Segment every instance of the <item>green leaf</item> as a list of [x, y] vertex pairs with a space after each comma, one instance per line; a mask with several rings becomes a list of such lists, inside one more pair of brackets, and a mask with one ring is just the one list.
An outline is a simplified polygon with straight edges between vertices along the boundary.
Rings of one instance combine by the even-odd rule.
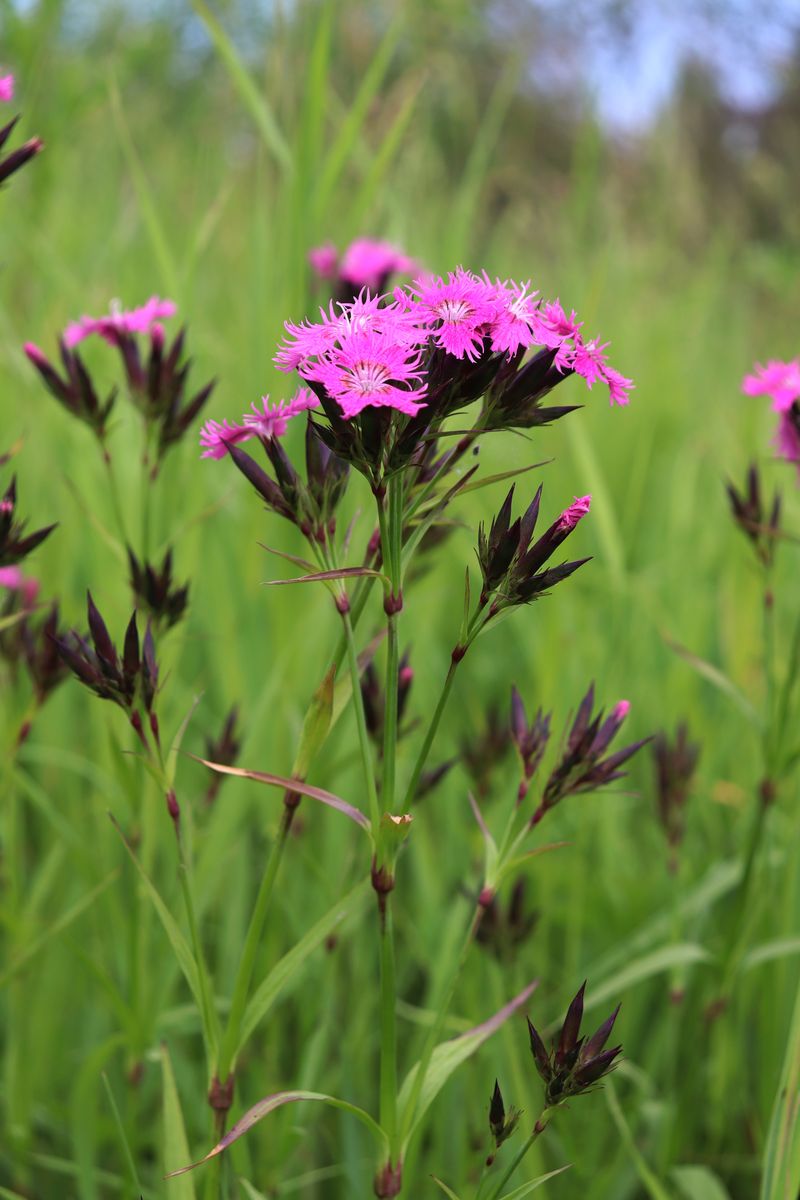
[[124, 1157], [136, 1192], [140, 1194], [142, 1190], [135, 1161], [118, 1106], [107, 1076], [103, 1071], [102, 1079], [113, 1115], [115, 1124], [122, 1148]]
[[679, 966], [690, 966], [711, 961], [712, 955], [703, 947], [694, 943], [675, 943], [661, 948], [630, 962], [596, 987], [586, 998], [585, 1011], [589, 1011], [606, 1003], [609, 999], [618, 998], [619, 993], [655, 975]]
[[[185, 1161], [190, 1157], [183, 1116], [173, 1070], [167, 1046], [162, 1043], [160, 1050], [162, 1071], [163, 1093], [164, 1165], [166, 1170], [169, 1158]], [[166, 1194], [172, 1200], [195, 1200], [195, 1191], [192, 1179], [187, 1176], [167, 1182]]]
[[757, 728], [763, 728], [763, 717], [727, 675], [717, 667], [701, 658], [685, 647], [665, 635], [663, 639], [667, 646], [691, 666], [694, 670], [735, 703], [740, 709]]
[[549, 1172], [521, 1185], [512, 1191], [499, 1198], [499, 1200], [521, 1200], [532, 1192], [551, 1179], [570, 1169], [571, 1164], [567, 1164], [562, 1167]]
[[740, 969], [743, 973], [764, 963], [800, 954], [800, 937], [777, 939], [763, 943], [752, 948], [744, 955]]
[[282, 170], [289, 175], [293, 169], [293, 159], [290, 147], [280, 128], [271, 108], [256, 86], [232, 42], [204, 0], [191, 0], [192, 6], [205, 25], [217, 51], [230, 75], [232, 81], [261, 134], [264, 144]]
[[113, 815], [109, 814], [112, 823], [119, 834], [124, 846], [140, 877], [151, 900], [174, 952], [177, 961], [201, 1013], [203, 1008], [197, 964], [189, 946], [183, 934], [159, 893], [136, 857], [121, 828]]
[[93, 889], [74, 904], [55, 921], [50, 927], [37, 937], [30, 940], [21, 954], [9, 963], [0, 976], [0, 989], [4, 986], [15, 974], [30, 962], [47, 943], [70, 925], [91, 906], [98, 897], [119, 876], [116, 869]]
[[433, 1052], [413, 1114], [407, 1114], [405, 1110], [414, 1093], [419, 1063], [412, 1067], [403, 1084], [398, 1099], [398, 1109], [401, 1114], [400, 1127], [408, 1129], [404, 1142], [404, 1153], [414, 1132], [425, 1113], [450, 1077], [461, 1064], [467, 1060], [503, 1025], [505, 1021], [522, 1007], [536, 988], [538, 981], [534, 981], [486, 1021], [463, 1034], [440, 1044]]
[[730, 1200], [729, 1193], [715, 1173], [705, 1166], [699, 1165], [684, 1165], [673, 1168], [671, 1176], [676, 1185], [683, 1200]]
[[335, 686], [336, 666], [332, 665], [313, 696], [304, 720], [299, 745], [293, 766], [292, 774], [301, 778], [305, 778], [317, 753], [325, 741], [331, 726]]
[[191, 755], [203, 765], [219, 773], [245, 778], [285, 790], [290, 790], [311, 798], [342, 813], [369, 833], [371, 824], [365, 814], [338, 796], [323, 789], [309, 785], [301, 781], [268, 773], [220, 764]]
[[673, 1200], [671, 1194], [663, 1185], [648, 1164], [638, 1147], [618, 1100], [612, 1081], [607, 1078], [604, 1084], [604, 1092], [608, 1106], [624, 1147], [635, 1169], [644, 1188], [651, 1200]]
[[202, 1158], [196, 1162], [169, 1173], [166, 1178], [174, 1178], [194, 1169], [220, 1154], [265, 1117], [282, 1106], [292, 1103], [304, 1101], [316, 1101], [347, 1112], [354, 1116], [364, 1124], [375, 1137], [383, 1154], [388, 1153], [388, 1142], [382, 1129], [368, 1113], [359, 1107], [330, 1095], [308, 1091], [284, 1091], [267, 1096], [251, 1107], [216, 1145]]
[[371, 895], [371, 884], [369, 879], [364, 879], [342, 898], [273, 966], [250, 1000], [245, 1010], [241, 1031], [235, 1054], [237, 1055], [259, 1024], [289, 985], [296, 974], [315, 950], [324, 943], [328, 936], [348, 918], [360, 912]]
[[432, 1174], [431, 1178], [444, 1193], [452, 1200], [460, 1200], [460, 1198], [452, 1189], [436, 1176]]
[[759, 1196], [761, 1200], [795, 1200], [800, 1190], [800, 988], [798, 988], [793, 1016], [780, 1078], [774, 1102], [763, 1162], [763, 1171]]

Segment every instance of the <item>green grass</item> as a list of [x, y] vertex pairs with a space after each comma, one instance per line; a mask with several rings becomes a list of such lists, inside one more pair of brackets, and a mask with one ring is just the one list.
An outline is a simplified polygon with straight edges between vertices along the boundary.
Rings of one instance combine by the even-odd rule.
[[[479, 643], [461, 668], [434, 758], [446, 758], [518, 684], [528, 706], [553, 708], [560, 729], [592, 678], [604, 703], [628, 696], [635, 737], [686, 719], [703, 748], [678, 875], [669, 876], [646, 751], [621, 791], [570, 800], [547, 818], [546, 839], [570, 844], [530, 864], [528, 896], [540, 916], [532, 938], [505, 963], [473, 946], [452, 1005], [447, 1034], [478, 1024], [536, 976], [541, 982], [528, 1007], [537, 1024], [552, 1024], [585, 976], [600, 1019], [619, 999], [625, 1058], [610, 1093], [576, 1100], [525, 1160], [529, 1177], [573, 1163], [541, 1188], [552, 1198], [745, 1200], [756, 1195], [766, 1160], [763, 1200], [795, 1200], [798, 1126], [778, 1084], [795, 1079], [798, 914], [796, 788], [787, 785], [771, 815], [730, 1007], [711, 1028], [704, 1017], [727, 934], [759, 780], [759, 734], [742, 709], [670, 648], [673, 641], [725, 672], [758, 710], [763, 704], [759, 576], [728, 517], [722, 481], [757, 457], [770, 480], [785, 480], [787, 525], [799, 515], [794, 482], [770, 462], [768, 413], [738, 390], [752, 360], [795, 355], [798, 289], [764, 251], [724, 229], [699, 250], [683, 250], [674, 212], [683, 196], [676, 148], [661, 144], [649, 216], [630, 227], [606, 158], [589, 128], [557, 196], [536, 185], [536, 144], [512, 175], [493, 150], [519, 66], [512, 55], [485, 112], [476, 112], [439, 25], [416, 66], [397, 68], [398, 47], [425, 46], [424, 7], [408, 2], [389, 26], [373, 30], [357, 84], [348, 81], [345, 13], [303, 5], [244, 67], [225, 39], [226, 20], [193, 29], [208, 52], [188, 74], [175, 69], [173, 32], [153, 24], [114, 38], [111, 23], [90, 48], [64, 34], [58, 3], [7, 21], [2, 53], [18, 74], [25, 135], [40, 133], [47, 150], [0, 194], [0, 448], [16, 445], [21, 510], [33, 524], [60, 523], [31, 565], [72, 624], [81, 625], [88, 586], [119, 639], [131, 609], [125, 569], [113, 540], [104, 473], [89, 434], [42, 392], [19, 347], [30, 338], [50, 352], [67, 319], [159, 293], [174, 295], [188, 324], [194, 380], [220, 379], [208, 415], [235, 417], [265, 390], [282, 396], [288, 383], [270, 364], [283, 321], [312, 307], [304, 253], [311, 244], [367, 233], [390, 237], [439, 272], [459, 263], [526, 280], [564, 301], [613, 343], [613, 359], [638, 385], [629, 410], [610, 411], [603, 394], [566, 383], [558, 402], [586, 402], [585, 410], [530, 438], [488, 438], [481, 452], [484, 473], [554, 459], [516, 485], [523, 496], [541, 477], [547, 514], [591, 490], [595, 508], [576, 536], [594, 561], [548, 599], [516, 614]], [[2, 786], [0, 1177], [3, 1195], [71, 1198], [204, 1196], [201, 1174], [163, 1183], [163, 1173], [212, 1147], [200, 1019], [167, 938], [108, 816], [141, 834], [141, 853], [183, 937], [187, 938], [169, 821], [120, 715], [68, 682], [54, 695]], [[286, 775], [291, 769], [307, 703], [326, 671], [338, 639], [337, 617], [323, 591], [260, 586], [285, 571], [258, 543], [303, 553], [290, 528], [265, 515], [229, 464], [200, 462], [194, 436], [172, 454], [156, 493], [154, 542], [175, 541], [178, 576], [192, 580], [189, 619], [166, 641], [162, 724], [171, 736], [199, 694], [184, 745], [196, 754], [235, 701], [242, 710], [242, 765]], [[268, 1010], [242, 1061], [233, 1115], [283, 1087], [330, 1093], [377, 1111], [377, 936], [369, 912], [345, 920], [333, 946], [313, 953]], [[401, 1079], [416, 1059], [444, 957], [468, 914], [461, 890], [477, 883], [481, 847], [460, 765], [421, 809], [399, 872], [397, 904]], [[203, 943], [223, 1015], [265, 859], [280, 818], [280, 794], [239, 779], [226, 782], [212, 811], [203, 807], [204, 770], [182, 757], [177, 776], [191, 835]], [[346, 1113], [298, 1105], [271, 1114], [232, 1150], [222, 1169], [234, 1196], [366, 1197], [374, 1165], [369, 1134]], [[520, 1016], [504, 1026], [442, 1090], [407, 1164], [407, 1196], [436, 1196], [432, 1173], [469, 1198], [485, 1151], [486, 1114], [493, 1083], [533, 1121], [541, 1099]], [[289, 844], [255, 974], [261, 978], [367, 873], [362, 844], [346, 822], [308, 802]], [[478, 522], [500, 504], [502, 485], [459, 502], [460, 530], [410, 597], [401, 634], [416, 667], [410, 711], [426, 721], [447, 667]], [[347, 712], [317, 762], [310, 782], [361, 800], [354, 722]], [[140, 537], [139, 427], [122, 405], [113, 443], [129, 532]], [[438, 125], [446, 103], [474, 120], [474, 152], [454, 179]], [[779, 628], [794, 620], [794, 546], [783, 546], [776, 590]], [[9, 745], [28, 696], [3, 681], [3, 726]], [[346, 505], [369, 536], [368, 494], [354, 484]], [[495, 775], [496, 805], [517, 785], [511, 760]], [[420, 728], [400, 747], [399, 780], [409, 777]], [[500, 220], [489, 206], [499, 179], [509, 192]], [[104, 346], [86, 356], [111, 383]], [[365, 617], [364, 638], [381, 622], [377, 601]]]

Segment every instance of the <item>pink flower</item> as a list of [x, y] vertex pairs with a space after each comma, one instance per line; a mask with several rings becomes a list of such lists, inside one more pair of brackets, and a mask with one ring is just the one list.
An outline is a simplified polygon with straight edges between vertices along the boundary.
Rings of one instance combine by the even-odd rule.
[[383, 331], [373, 328], [354, 327], [341, 331], [338, 344], [315, 363], [307, 362], [299, 368], [300, 375], [323, 385], [328, 393], [340, 406], [345, 417], [353, 417], [369, 406], [390, 407], [412, 416], [423, 406], [420, 402], [426, 393], [421, 362], [421, 351], [418, 346], [400, 341], [391, 330]]
[[567, 358], [569, 365], [574, 372], [584, 378], [589, 389], [598, 381], [604, 382], [608, 387], [611, 404], [626, 405], [629, 400], [628, 391], [634, 387], [633, 382], [608, 365], [604, 351], [608, 343], [601, 345], [597, 338], [585, 343], [578, 337], [576, 347]]
[[612, 715], [617, 724], [621, 723], [627, 716], [630, 710], [630, 702], [626, 700], [620, 700], [613, 709]]
[[376, 291], [392, 273], [408, 274], [417, 269], [417, 264], [400, 250], [387, 242], [364, 239], [359, 239], [350, 244], [344, 254], [339, 273], [343, 280], [358, 288], [366, 287]]
[[226, 419], [221, 423], [210, 419], [201, 429], [200, 443], [203, 448], [202, 458], [212, 458], [218, 460], [226, 457], [228, 444], [237, 444], [256, 436], [257, 430], [246, 425], [232, 425]]
[[0, 102], [12, 102], [14, 95], [14, 79], [13, 75], [9, 74], [5, 76], [0, 76]]
[[575, 497], [573, 502], [561, 515], [557, 523], [557, 530], [560, 532], [567, 532], [573, 529], [586, 514], [590, 511], [591, 495], [588, 494], [582, 497]]
[[128, 311], [113, 308], [109, 315], [97, 318], [83, 316], [79, 320], [68, 325], [64, 333], [64, 343], [70, 349], [87, 337], [96, 333], [113, 344], [117, 333], [142, 333], [146, 334], [162, 332], [160, 321], [171, 317], [177, 312], [177, 307], [172, 301], [153, 296], [141, 307]]
[[338, 252], [332, 244], [327, 244], [311, 249], [308, 253], [308, 260], [312, 268], [318, 277], [322, 279], [330, 279], [335, 277], [338, 259]]
[[19, 566], [0, 567], [0, 586], [20, 593], [23, 605], [26, 609], [32, 607], [38, 595], [40, 584], [36, 579], [24, 576]]
[[484, 339], [499, 311], [496, 286], [459, 267], [455, 272], [449, 273], [446, 284], [441, 277], [424, 277], [415, 281], [410, 296], [399, 289], [394, 293], [399, 303], [412, 304], [419, 320], [432, 324], [434, 340], [442, 349], [460, 359], [466, 357], [474, 362], [484, 350]]
[[779, 455], [787, 461], [800, 464], [800, 416], [794, 406], [788, 410], [781, 412], [777, 428], [773, 438], [773, 443]]
[[286, 433], [289, 420], [301, 412], [319, 406], [320, 400], [310, 389], [301, 388], [292, 400], [270, 405], [268, 394], [262, 397], [260, 411], [255, 402], [251, 405], [254, 414], [246, 414], [243, 419], [245, 426], [254, 433], [264, 438], [281, 437]]
[[530, 281], [524, 284], [517, 284], [513, 282], [501, 283], [498, 279], [496, 287], [497, 310], [490, 329], [492, 351], [505, 352], [511, 357], [521, 348], [526, 348], [535, 343], [544, 345], [543, 337], [548, 336], [549, 330], [542, 322], [538, 311], [537, 292], [530, 292]]
[[750, 396], [769, 395], [773, 402], [773, 411], [786, 412], [796, 400], [800, 399], [800, 358], [786, 362], [771, 359], [765, 367], [756, 363], [755, 374], [745, 376], [742, 383], [742, 391]]

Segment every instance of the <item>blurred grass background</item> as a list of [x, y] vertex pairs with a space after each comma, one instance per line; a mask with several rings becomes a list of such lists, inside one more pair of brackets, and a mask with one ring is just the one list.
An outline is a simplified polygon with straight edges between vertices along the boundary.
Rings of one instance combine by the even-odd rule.
[[[478, 645], [462, 670], [436, 758], [481, 731], [489, 705], [506, 706], [512, 679], [529, 705], [552, 708], [559, 728], [593, 678], [604, 704], [629, 697], [636, 737], [686, 719], [703, 752], [677, 878], [654, 818], [653, 767], [642, 753], [624, 791], [570, 801], [549, 817], [548, 837], [571, 846], [536, 863], [527, 885], [537, 930], [509, 963], [474, 948], [453, 1006], [453, 1019], [471, 1025], [538, 976], [531, 1016], [553, 1022], [584, 977], [624, 1008], [620, 1023], [627, 1061], [614, 1083], [636, 1151], [625, 1141], [603, 1094], [575, 1103], [531, 1159], [530, 1173], [573, 1162], [543, 1193], [559, 1198], [754, 1198], [795, 995], [796, 959], [787, 953], [740, 974], [731, 1011], [711, 1030], [702, 1016], [714, 982], [698, 947], [712, 954], [759, 782], [758, 736], [751, 720], [668, 646], [674, 640], [726, 672], [757, 707], [762, 702], [760, 579], [728, 516], [722, 481], [758, 459], [768, 480], [786, 483], [788, 522], [798, 511], [794, 483], [771, 458], [766, 407], [739, 394], [740, 377], [754, 360], [797, 353], [798, 259], [796, 121], [800, 59], [762, 113], [737, 112], [702, 65], [687, 66], [665, 111], [633, 137], [613, 136], [576, 83], [543, 90], [531, 64], [560, 45], [535, 5], [469, 5], [453, 0], [220, 7], [212, 19], [241, 57], [233, 74], [214, 46], [204, 4], [175, 3], [135, 14], [127, 7], [43, 1], [18, 7], [0, 0], [0, 61], [17, 75], [23, 134], [42, 136], [47, 150], [0, 195], [0, 446], [16, 446], [21, 509], [35, 525], [60, 522], [32, 565], [71, 623], [81, 624], [87, 586], [119, 637], [131, 609], [124, 565], [110, 539], [105, 478], [89, 434], [42, 392], [20, 346], [33, 339], [50, 352], [67, 320], [159, 294], [174, 297], [187, 324], [196, 384], [219, 378], [207, 415], [234, 419], [265, 390], [282, 397], [290, 384], [270, 363], [283, 324], [319, 302], [304, 259], [309, 246], [365, 234], [393, 240], [436, 272], [459, 264], [533, 282], [612, 342], [611, 361], [637, 382], [630, 409], [611, 412], [602, 393], [565, 383], [558, 403], [587, 403], [583, 411], [529, 439], [486, 441], [484, 471], [553, 459], [517, 491], [543, 480], [548, 515], [589, 490], [594, 511], [577, 536], [594, 561], [550, 599], [518, 613]], [[194, 1157], [207, 1148], [208, 1122], [198, 1024], [159, 928], [151, 928], [147, 972], [128, 977], [130, 868], [106, 812], [127, 823], [143, 804], [163, 820], [116, 715], [69, 683], [56, 694], [5, 782], [4, 931], [1, 1193], [27, 1197], [192, 1196], [191, 1182], [162, 1183], [163, 1169], [180, 1165], [162, 1125], [159, 1043], [168, 1043]], [[339, 632], [328, 599], [309, 588], [264, 590], [262, 581], [283, 573], [257, 543], [299, 551], [293, 533], [265, 514], [229, 466], [200, 461], [194, 437], [172, 454], [157, 490], [158, 536], [175, 542], [178, 577], [191, 579], [190, 617], [168, 643], [162, 721], [171, 731], [202, 692], [186, 743], [197, 752], [234, 702], [242, 709], [244, 765], [287, 773], [308, 697], [322, 675]], [[268, 1018], [241, 1071], [235, 1112], [279, 1087], [305, 1086], [375, 1103], [375, 930], [354, 921]], [[463, 919], [479, 850], [465, 798], [469, 780], [459, 766], [421, 814], [405, 861], [398, 908], [405, 1068], [413, 1062], [418, 1015], [442, 944]], [[200, 768], [181, 767], [181, 794], [195, 799], [195, 848], [205, 936], [220, 991], [231, 978], [280, 798], [236, 780], [206, 812]], [[350, 1120], [309, 1110], [275, 1114], [230, 1154], [240, 1196], [354, 1197], [369, 1194], [370, 1147]], [[508, 1100], [535, 1115], [540, 1091], [519, 1024], [505, 1028], [447, 1087], [407, 1171], [409, 1197], [435, 1195], [431, 1171], [462, 1189], [481, 1158], [488, 1100], [496, 1075]], [[305, 810], [259, 965], [263, 973], [364, 872], [348, 831], [331, 815]], [[424, 721], [445, 671], [477, 523], [500, 503], [501, 487], [461, 502], [464, 525], [420, 584], [404, 619], [416, 669], [411, 711]], [[748, 926], [748, 949], [797, 937], [796, 795], [786, 793], [772, 817], [762, 902]], [[138, 535], [140, 486], [135, 419], [121, 413], [113, 444], [131, 531]], [[346, 724], [319, 762], [313, 779], [349, 796], [360, 786]], [[789, 546], [775, 588], [780, 621], [796, 608]], [[179, 913], [171, 837], [166, 829], [156, 871]], [[9, 740], [26, 696], [3, 682]], [[368, 536], [367, 496], [352, 486], [348, 504]], [[87, 345], [87, 361], [112, 383], [109, 354]], [[497, 791], [516, 785], [509, 761]], [[120, 1111], [122, 1138], [101, 1073]], [[639, 1152], [665, 1191], [655, 1192]]]

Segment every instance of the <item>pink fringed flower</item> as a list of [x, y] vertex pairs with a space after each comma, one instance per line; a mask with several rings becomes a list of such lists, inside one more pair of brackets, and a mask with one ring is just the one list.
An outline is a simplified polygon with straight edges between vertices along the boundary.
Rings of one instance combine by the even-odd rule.
[[441, 277], [424, 277], [415, 281], [410, 297], [400, 289], [395, 294], [399, 303], [411, 303], [419, 319], [432, 325], [434, 341], [448, 353], [460, 359], [465, 357], [474, 362], [483, 351], [484, 339], [498, 313], [497, 287], [460, 267], [455, 272], [449, 273], [446, 284]]
[[12, 102], [14, 95], [14, 76], [10, 74], [4, 76], [0, 76], [0, 102]]
[[204, 449], [201, 457], [219, 460], [226, 456], [228, 445], [242, 442], [256, 436], [257, 430], [247, 425], [232, 425], [226, 419], [221, 422], [210, 420], [201, 428], [200, 443]]
[[36, 579], [24, 576], [19, 566], [0, 567], [0, 586], [19, 593], [24, 607], [29, 608], [34, 605], [38, 595], [40, 586]]
[[337, 272], [338, 253], [335, 247], [330, 242], [312, 249], [308, 252], [308, 260], [315, 274], [322, 279], [331, 279], [335, 277]]
[[288, 338], [279, 349], [274, 359], [278, 369], [285, 371], [300, 370], [303, 364], [332, 350], [340, 336], [352, 329], [377, 329], [393, 323], [393, 307], [381, 308], [381, 296], [372, 296], [366, 289], [352, 303], [335, 305], [332, 301], [327, 309], [320, 308], [320, 322], [306, 321], [300, 324], [285, 322]]
[[786, 362], [771, 359], [765, 367], [756, 363], [755, 373], [744, 377], [742, 384], [742, 391], [749, 396], [769, 395], [773, 402], [773, 410], [777, 412], [786, 412], [796, 400], [800, 399], [800, 358]]
[[342, 279], [359, 289], [365, 287], [374, 290], [378, 289], [391, 274], [409, 274], [417, 269], [417, 264], [396, 247], [387, 242], [368, 239], [357, 239], [347, 249], [343, 257], [339, 272]]
[[141, 307], [128, 311], [113, 308], [110, 314], [97, 318], [83, 316], [79, 320], [68, 325], [64, 333], [64, 343], [70, 349], [90, 335], [97, 334], [113, 344], [115, 333], [140, 333], [149, 334], [160, 329], [160, 322], [175, 315], [177, 308], [174, 302], [153, 296]]
[[543, 338], [548, 332], [540, 317], [536, 291], [530, 292], [530, 280], [523, 285], [512, 282], [502, 283], [498, 281], [496, 287], [496, 313], [490, 326], [491, 346], [492, 350], [499, 353], [506, 352], [511, 358], [520, 348], [526, 348], [534, 343], [544, 345]]
[[557, 523], [557, 529], [561, 532], [571, 531], [590, 510], [591, 500], [591, 493], [581, 497], [576, 497], [573, 502], [561, 515]]
[[368, 406], [391, 407], [413, 417], [423, 406], [421, 402], [426, 393], [421, 364], [421, 350], [416, 345], [400, 342], [391, 330], [352, 328], [341, 333], [337, 346], [315, 363], [306, 363], [299, 370], [305, 378], [321, 383], [332, 398], [336, 400], [346, 418], [355, 416]]
[[301, 388], [292, 400], [270, 405], [268, 394], [261, 398], [261, 408], [254, 402], [251, 406], [253, 413], [245, 415], [243, 419], [245, 426], [254, 433], [264, 438], [281, 437], [286, 433], [290, 419], [301, 412], [319, 406], [320, 401], [316, 395], [308, 389]]

